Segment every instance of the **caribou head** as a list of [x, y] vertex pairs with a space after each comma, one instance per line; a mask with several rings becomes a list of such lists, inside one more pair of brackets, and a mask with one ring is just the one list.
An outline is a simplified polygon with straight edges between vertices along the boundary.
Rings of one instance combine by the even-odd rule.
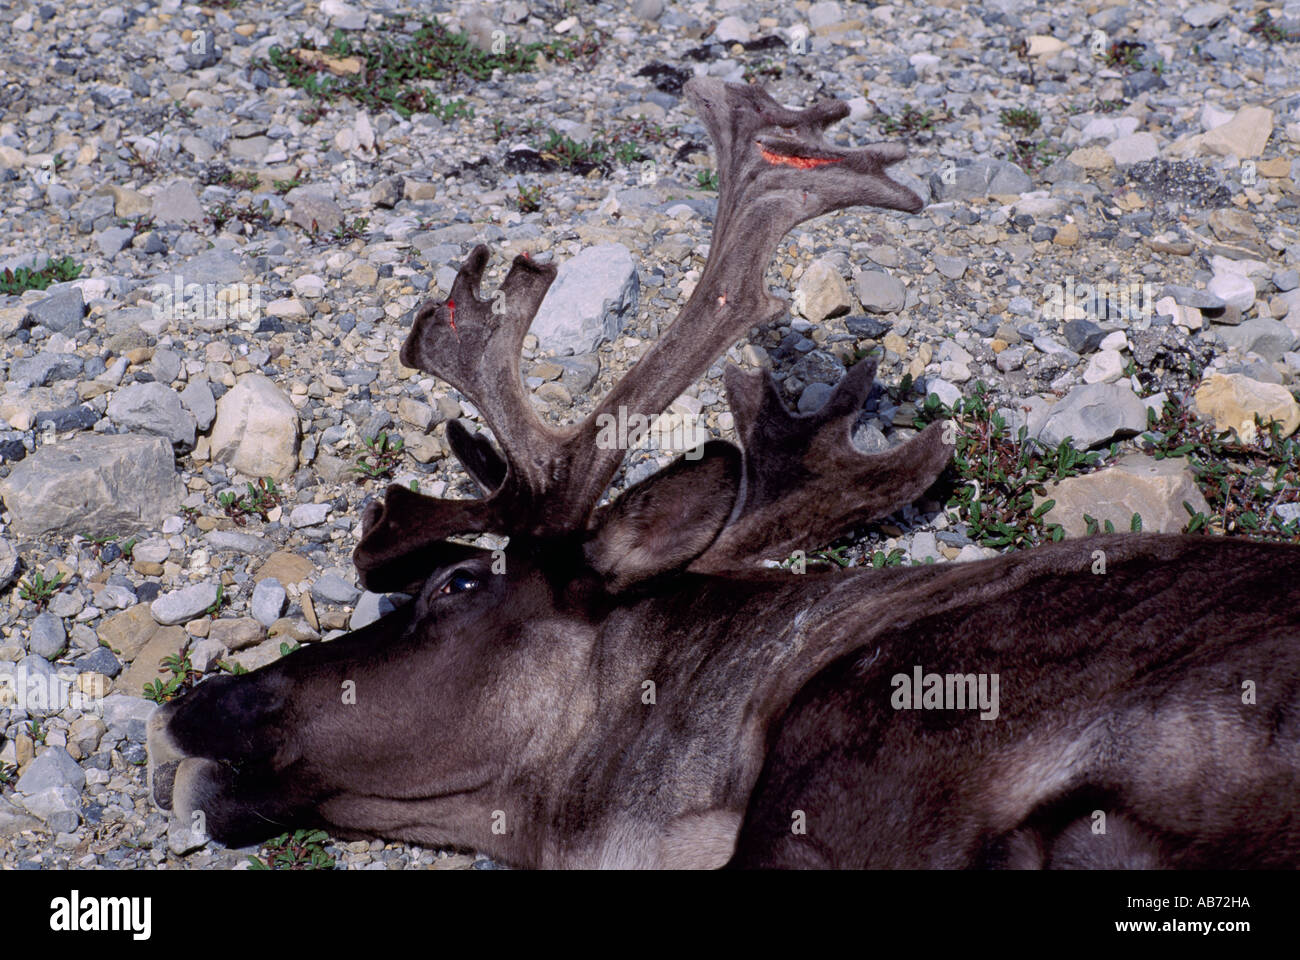
[[[728, 369], [725, 378], [741, 446], [714, 440], [602, 505], [626, 451], [598, 442], [602, 416], [660, 414], [739, 337], [782, 312], [761, 279], [778, 240], [800, 221], [859, 203], [916, 212], [922, 201], [883, 172], [905, 154], [894, 144], [845, 149], [824, 140], [823, 129], [848, 113], [842, 102], [787, 110], [759, 89], [697, 78], [685, 87], [717, 147], [721, 194], [708, 263], [677, 321], [582, 422], [558, 428], [539, 419], [520, 380], [520, 346], [556, 269], [518, 255], [492, 304], [478, 293], [490, 253], [480, 245], [462, 266], [447, 299], [420, 306], [402, 360], [437, 375], [471, 399], [496, 441], [453, 422], [447, 437], [483, 498], [436, 500], [394, 485], [366, 514], [354, 561], [368, 589], [412, 593], [413, 601], [363, 630], [303, 649], [246, 676], [212, 678], [153, 715], [149, 739], [151, 790], [157, 803], [186, 820], [200, 810], [213, 837], [235, 845], [319, 823], [338, 835], [476, 848], [517, 866], [912, 866], [1215, 863], [1227, 852], [1293, 860], [1300, 840], [1291, 817], [1248, 818], [1250, 802], [1295, 806], [1300, 550], [1196, 537], [1102, 537], [959, 566], [801, 575], [763, 565], [910, 503], [938, 477], [953, 451], [940, 423], [887, 453], [860, 455], [848, 439], [875, 373], [870, 361], [852, 367], [819, 412], [792, 415], [768, 374]], [[996, 709], [926, 712], [920, 689], [900, 703], [897, 677], [1000, 677]], [[1241, 705], [1233, 681], [1268, 674], [1272, 656], [1291, 679], [1263, 709]], [[510, 537], [500, 554], [452, 539], [482, 532]], [[1229, 595], [1257, 603], [1259, 615], [1217, 616]], [[1112, 830], [1090, 843], [1093, 811], [1110, 813]], [[1109, 553], [1107, 577], [1088, 575], [1095, 549]], [[1224, 788], [1206, 795], [1211, 773]]]

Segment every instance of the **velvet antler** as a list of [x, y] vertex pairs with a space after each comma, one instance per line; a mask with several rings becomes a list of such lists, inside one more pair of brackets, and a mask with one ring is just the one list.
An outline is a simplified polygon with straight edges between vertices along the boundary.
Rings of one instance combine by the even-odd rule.
[[[596, 441], [604, 415], [653, 416], [663, 411], [750, 327], [771, 322], [782, 314], [786, 304], [768, 293], [762, 277], [779, 239], [800, 222], [849, 205], [871, 205], [915, 212], [923, 205], [918, 195], [890, 179], [883, 170], [906, 155], [902, 146], [882, 143], [849, 150], [825, 141], [824, 128], [848, 114], [847, 104], [831, 100], [801, 111], [784, 108], [760, 88], [695, 77], [684, 89], [703, 119], [717, 150], [720, 196], [710, 253], [695, 291], [672, 326], [583, 422], [558, 429], [543, 422], [533, 409], [518, 372], [522, 342], [556, 270], [519, 255], [493, 300], [480, 299], [478, 289], [489, 254], [485, 246], [476, 247], [460, 270], [447, 300], [422, 304], [402, 352], [403, 362], [442, 377], [467, 396], [480, 411], [501, 449], [455, 424], [447, 432], [453, 450], [488, 495], [483, 501], [435, 500], [391, 485], [383, 505], [373, 504], [363, 522], [365, 534], [353, 557], [363, 581], [377, 589], [391, 563], [441, 555], [440, 541], [453, 534], [491, 532], [531, 536], [559, 535], [581, 530], [622, 462], [626, 450], [601, 448]], [[728, 375], [739, 424], [749, 424], [745, 455], [750, 467], [733, 534], [725, 530], [713, 559], [742, 555], [747, 532], [776, 501], [775, 476], [756, 444], [795, 429], [840, 423], [871, 382], [859, 372], [838, 389], [824, 414], [781, 420], [774, 392], [766, 402], [744, 376]], [[818, 429], [802, 462], [815, 453], [846, 458], [865, 479], [883, 484], [912, 462], [925, 474], [935, 460], [929, 433], [916, 440], [926, 450], [899, 457], [896, 466], [855, 464], [852, 453], [831, 453], [832, 441]], [[882, 491], [848, 513], [856, 516], [903, 497], [920, 479], [913, 479], [895, 491]], [[792, 524], [782, 543], [796, 535]]]

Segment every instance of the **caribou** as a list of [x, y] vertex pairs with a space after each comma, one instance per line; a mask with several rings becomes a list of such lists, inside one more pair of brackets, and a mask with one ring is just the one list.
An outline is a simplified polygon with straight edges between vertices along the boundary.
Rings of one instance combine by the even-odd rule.
[[[673, 324], [581, 422], [556, 426], [539, 417], [520, 378], [521, 344], [557, 268], [519, 254], [492, 300], [478, 293], [490, 252], [479, 245], [462, 265], [447, 299], [419, 306], [401, 356], [469, 397], [492, 435], [451, 422], [447, 440], [483, 497], [437, 500], [394, 484], [365, 511], [354, 563], [367, 589], [411, 594], [412, 600], [366, 628], [300, 649], [248, 675], [212, 677], [156, 711], [149, 723], [150, 788], [155, 804], [187, 822], [198, 812], [217, 841], [240, 846], [298, 826], [320, 825], [341, 838], [379, 838], [479, 850], [511, 866], [542, 868], [843, 868], [1296, 867], [1300, 856], [1300, 548], [1206, 535], [1112, 534], [1064, 541], [967, 563], [825, 571], [772, 565], [912, 503], [938, 479], [954, 450], [941, 421], [883, 453], [858, 453], [849, 440], [876, 371], [870, 359], [852, 366], [817, 412], [790, 412], [769, 373], [727, 368], [724, 379], [740, 445], [715, 439], [605, 501], [627, 451], [596, 442], [601, 415], [661, 413], [741, 337], [784, 312], [762, 278], [780, 237], [805, 220], [858, 204], [917, 213], [922, 199], [884, 172], [906, 154], [896, 143], [843, 148], [824, 135], [849, 109], [839, 101], [787, 109], [760, 88], [697, 77], [685, 86], [715, 145], [721, 187], [711, 246], [699, 283]], [[466, 543], [481, 533], [509, 537], [499, 553]]]

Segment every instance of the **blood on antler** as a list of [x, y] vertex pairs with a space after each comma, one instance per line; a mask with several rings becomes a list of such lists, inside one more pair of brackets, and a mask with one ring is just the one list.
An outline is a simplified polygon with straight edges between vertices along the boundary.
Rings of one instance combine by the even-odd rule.
[[[848, 104], [831, 100], [803, 110], [786, 109], [757, 87], [695, 77], [684, 89], [704, 121], [717, 150], [720, 196], [710, 252], [696, 290], [674, 323], [583, 422], [563, 427], [548, 426], [535, 412], [519, 376], [522, 341], [556, 273], [555, 267], [517, 255], [494, 301], [481, 299], [478, 289], [490, 252], [477, 245], [459, 271], [447, 300], [422, 304], [401, 353], [403, 363], [435, 374], [462, 392], [477, 407], [500, 448], [455, 422], [448, 425], [449, 444], [487, 496], [474, 500], [441, 500], [390, 485], [383, 503], [369, 507], [354, 561], [370, 589], [394, 589], [412, 580], [410, 571], [455, 558], [465, 547], [445, 541], [451, 535], [490, 532], [529, 537], [563, 536], [582, 531], [627, 451], [601, 448], [596, 442], [601, 415], [658, 415], [749, 329], [777, 320], [787, 305], [769, 293], [762, 278], [779, 239], [804, 220], [852, 205], [867, 205], [917, 212], [923, 204], [915, 193], [886, 176], [884, 169], [905, 157], [904, 147], [890, 143], [847, 149], [825, 141], [824, 128], [848, 114]], [[744, 449], [743, 477], [731, 520], [691, 569], [717, 570], [826, 540], [856, 522], [889, 513], [927, 488], [952, 454], [934, 425], [909, 442], [884, 454], [862, 455], [851, 448], [849, 434], [871, 384], [874, 363], [852, 368], [821, 411], [803, 416], [788, 413], [769, 375], [727, 369], [727, 389]]]

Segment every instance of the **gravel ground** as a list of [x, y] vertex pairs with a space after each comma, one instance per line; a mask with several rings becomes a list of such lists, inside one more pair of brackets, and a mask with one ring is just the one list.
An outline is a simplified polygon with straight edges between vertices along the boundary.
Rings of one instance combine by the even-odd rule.
[[[1257, 412], [1297, 429], [1300, 364], [1300, 4], [997, 3], [550, 3], [260, 2], [108, 4], [15, 4], [0, 13], [0, 497], [0, 868], [246, 868], [251, 850], [190, 849], [145, 798], [142, 690], [177, 676], [159, 663], [183, 651], [198, 676], [265, 665], [296, 644], [320, 642], [378, 617], [390, 599], [360, 592], [350, 562], [363, 506], [393, 480], [439, 496], [476, 494], [446, 446], [445, 422], [476, 413], [455, 390], [398, 360], [414, 306], [447, 291], [461, 259], [479, 241], [495, 252], [483, 289], [491, 292], [518, 251], [567, 264], [524, 345], [524, 375], [542, 415], [558, 424], [582, 417], [671, 322], [701, 273], [717, 202], [707, 135], [680, 92], [691, 74], [762, 83], [783, 103], [842, 97], [853, 111], [834, 134], [852, 143], [904, 139], [910, 156], [892, 171], [930, 204], [917, 216], [857, 209], [807, 223], [783, 240], [767, 277], [792, 314], [727, 351], [730, 362], [773, 369], [792, 407], [814, 411], [856, 357], [876, 353], [885, 390], [873, 393], [853, 438], [864, 452], [902, 441], [927, 393], [951, 404], [983, 380], [995, 405], [1043, 439], [1132, 453], [1131, 436], [1164, 397], [1194, 390], [1200, 412], [1244, 431]], [[357, 76], [370, 41], [409, 42], [426, 14], [490, 52], [538, 42], [523, 71], [451, 75], [387, 91], [371, 75], [362, 98], [313, 94], [291, 79]], [[925, 500], [863, 533], [844, 556], [899, 550], [914, 562], [957, 562], [997, 552]], [[346, 869], [494, 867], [488, 859], [397, 844], [327, 842], [322, 846]], [[718, 363], [672, 408], [711, 435], [734, 438]], [[633, 450], [616, 484], [646, 477], [674, 452]], [[1149, 516], [1191, 494], [1181, 473], [1150, 497]], [[1107, 283], [1122, 291], [1092, 310], [1080, 285]], [[1094, 513], [1104, 495], [1093, 488], [1069, 502]], [[16, 695], [23, 677], [50, 695], [42, 702]], [[1185, 517], [1175, 508], [1158, 528], [1179, 530]]]

